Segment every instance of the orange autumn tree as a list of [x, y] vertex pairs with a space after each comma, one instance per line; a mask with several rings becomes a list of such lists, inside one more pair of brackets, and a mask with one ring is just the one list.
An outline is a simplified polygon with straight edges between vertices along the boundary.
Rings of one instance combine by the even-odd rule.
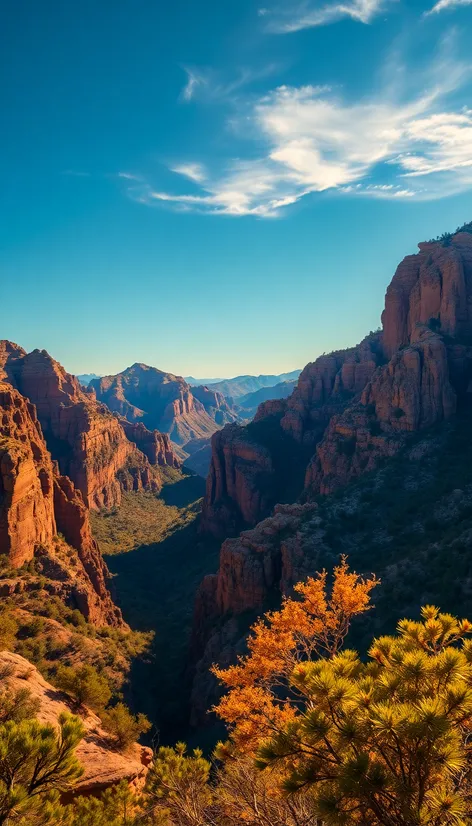
[[370, 594], [379, 581], [374, 575], [364, 578], [349, 570], [346, 558], [342, 557], [339, 565], [334, 568], [332, 586], [329, 590], [326, 570], [294, 586], [299, 599], [284, 598], [281, 609], [267, 614], [255, 623], [248, 640], [249, 655], [239, 658], [238, 664], [225, 669], [214, 666], [212, 670], [218, 679], [228, 690], [214, 710], [230, 728], [234, 745], [245, 752], [255, 751], [261, 739], [274, 735], [294, 719], [301, 696], [290, 678], [296, 665], [303, 661], [323, 657], [334, 658], [341, 648], [348, 632], [352, 618], [371, 609]]

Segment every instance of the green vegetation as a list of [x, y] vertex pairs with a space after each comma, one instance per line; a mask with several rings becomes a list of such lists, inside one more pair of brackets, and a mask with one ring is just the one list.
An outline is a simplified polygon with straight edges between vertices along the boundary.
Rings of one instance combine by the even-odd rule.
[[141, 710], [157, 726], [162, 742], [167, 742], [177, 732], [187, 734], [188, 705], [190, 685], [187, 673], [195, 596], [203, 577], [210, 571], [217, 571], [219, 543], [201, 539], [197, 530], [197, 517], [200, 511], [204, 480], [197, 476], [183, 476], [181, 472], [167, 470], [167, 483], [159, 496], [139, 493], [125, 494], [121, 509], [114, 512], [95, 514], [94, 531], [102, 549], [107, 551], [106, 561], [114, 577], [113, 588], [125, 619], [132, 627], [147, 635], [155, 630], [151, 650], [133, 660], [128, 687], [124, 687], [124, 696], [130, 706]]
[[71, 788], [84, 771], [73, 752], [83, 736], [83, 728], [79, 719], [70, 715], [60, 715], [58, 731], [54, 725], [43, 725], [34, 719], [27, 719], [17, 722], [10, 720], [0, 726], [0, 825], [17, 823], [42, 826], [60, 816], [59, 793]]
[[121, 702], [115, 706], [108, 709], [101, 714], [102, 721], [106, 729], [115, 737], [118, 747], [123, 750], [133, 742], [137, 741], [141, 735], [149, 731], [151, 725], [147, 718], [142, 714], [133, 716], [125, 704]]
[[59, 665], [56, 672], [55, 679], [56, 686], [72, 697], [79, 707], [86, 706], [98, 712], [105, 708], [111, 697], [111, 691], [107, 679], [96, 670], [92, 665], [84, 664], [79, 668], [75, 668]]
[[443, 246], [449, 246], [454, 235], [460, 232], [472, 233], [472, 222], [467, 222], [460, 226], [453, 232], [445, 232], [441, 235], [433, 239], [430, 239], [429, 243], [438, 242], [442, 243]]
[[[184, 477], [180, 474], [170, 485], [166, 485], [160, 495], [147, 492], [125, 493], [120, 507], [91, 513], [92, 529], [103, 554], [123, 553], [147, 545], [160, 543], [173, 533], [193, 523], [201, 509], [201, 500], [204, 490], [204, 480], [195, 476]], [[182, 488], [186, 490], [187, 504], [179, 504]]]

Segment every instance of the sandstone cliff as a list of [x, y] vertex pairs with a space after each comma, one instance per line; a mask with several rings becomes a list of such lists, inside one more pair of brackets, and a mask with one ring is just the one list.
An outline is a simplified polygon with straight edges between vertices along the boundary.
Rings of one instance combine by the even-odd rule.
[[222, 394], [207, 387], [190, 387], [182, 377], [176, 376], [146, 365], [137, 363], [119, 374], [92, 381], [91, 386], [96, 392], [97, 399], [105, 403], [113, 411], [123, 416], [131, 422], [140, 421], [150, 429], [157, 429], [167, 434], [178, 445], [183, 445], [190, 440], [208, 437], [224, 424], [235, 419], [235, 415], [224, 398]]
[[[87, 620], [98, 625], [122, 625], [121, 613], [112, 602], [107, 586], [109, 574], [91, 534], [87, 510], [81, 495], [68, 478], [60, 474], [47, 449], [34, 406], [9, 384], [0, 381], [0, 554], [16, 569], [36, 558], [40, 558], [44, 574], [56, 583], [55, 592], [74, 607], [79, 608]], [[73, 564], [64, 562], [63, 543], [57, 536], [61, 532], [70, 548], [75, 550]]]
[[300, 376], [296, 388], [288, 399], [278, 399], [265, 402], [259, 407], [253, 423], [242, 427], [228, 425], [212, 438], [212, 456], [202, 517], [202, 530], [218, 537], [233, 535], [243, 528], [253, 525], [268, 514], [277, 501], [293, 501], [302, 491], [305, 468], [331, 417], [342, 410], [364, 387], [383, 358], [379, 334], [371, 334], [357, 347], [323, 356], [305, 367]]
[[[103, 404], [98, 403], [92, 395], [84, 391], [75, 377], [71, 375], [45, 351], [36, 350], [29, 354], [8, 342], [3, 342], [0, 351], [0, 363], [6, 380], [35, 405], [48, 447], [54, 459], [58, 461], [61, 473], [70, 477], [82, 494], [87, 505], [92, 508], [110, 507], [120, 503], [122, 490], [160, 489], [161, 481], [156, 465], [169, 463], [175, 467], [176, 460], [167, 441], [141, 429], [132, 441], [127, 438], [121, 423]], [[138, 441], [148, 446], [148, 458], [135, 446]]]
[[[76, 751], [76, 755], [84, 770], [69, 796], [95, 794], [124, 780], [139, 787], [143, 783], [152, 758], [151, 749], [135, 744], [131, 745], [125, 754], [117, 751], [112, 737], [104, 730], [100, 720], [92, 711], [86, 710], [82, 717], [85, 734]], [[66, 695], [47, 682], [30, 662], [17, 654], [2, 650], [0, 654], [0, 668], [6, 676], [2, 677], [2, 688], [12, 692], [28, 689], [33, 699], [38, 701], [39, 707], [36, 715], [41, 723], [57, 725], [59, 716], [65, 712], [71, 713], [75, 710], [71, 706]]]

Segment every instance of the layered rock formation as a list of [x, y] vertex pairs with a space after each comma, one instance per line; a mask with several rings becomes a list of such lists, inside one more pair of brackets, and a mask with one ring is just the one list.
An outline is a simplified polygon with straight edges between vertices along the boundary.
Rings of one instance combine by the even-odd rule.
[[[58, 461], [61, 473], [70, 477], [82, 494], [87, 505], [92, 508], [109, 507], [120, 503], [122, 490], [161, 489], [160, 474], [152, 465], [166, 464], [177, 465], [167, 440], [159, 434], [148, 433], [142, 427], [130, 442], [118, 419], [102, 404], [80, 387], [79, 382], [45, 351], [36, 350], [29, 354], [9, 342], [3, 342], [0, 351], [0, 367], [6, 380], [35, 405], [48, 447], [54, 459]], [[135, 446], [138, 442], [148, 450], [148, 458]]]
[[[107, 586], [109, 574], [91, 534], [87, 510], [81, 495], [67, 477], [61, 475], [46, 446], [34, 406], [9, 384], [0, 381], [0, 554], [7, 558], [11, 567], [18, 568], [35, 558], [40, 558], [48, 576], [58, 584], [55, 592], [83, 613], [87, 620], [98, 625], [122, 625], [121, 613], [112, 602]], [[57, 539], [57, 533], [62, 533], [66, 542], [76, 552], [73, 566], [65, 564], [62, 552], [63, 541]]]
[[[298, 477], [294, 490], [292, 485], [290, 492], [293, 500], [302, 491], [304, 470], [331, 417], [341, 410], [363, 389], [383, 358], [380, 334], [371, 334], [357, 347], [323, 356], [305, 367], [300, 376], [296, 388], [288, 399], [269, 400], [260, 406], [253, 423], [243, 427], [227, 426], [212, 438], [212, 457], [202, 515], [202, 529], [218, 537], [233, 535], [242, 528], [254, 525], [269, 512], [280, 496], [287, 495], [286, 483]], [[293, 459], [299, 468], [292, 467]]]
[[[152, 759], [152, 749], [133, 743], [124, 755], [118, 751], [111, 735], [104, 730], [100, 720], [93, 712], [87, 709], [81, 718], [85, 733], [83, 738], [76, 750], [76, 755], [84, 770], [69, 796], [96, 794], [125, 780], [139, 788], [143, 783]], [[39, 707], [36, 715], [41, 723], [57, 725], [61, 713], [71, 713], [73, 710], [66, 696], [46, 681], [32, 664], [18, 654], [2, 651], [0, 655], [0, 668], [6, 676], [2, 677], [2, 689], [15, 693], [26, 688], [30, 693], [31, 699], [37, 700]]]
[[447, 349], [441, 337], [427, 328], [417, 328], [415, 332], [416, 340], [393, 355], [388, 364], [376, 372], [361, 394], [359, 402], [347, 408], [343, 414], [333, 417], [307, 469], [305, 488], [305, 495], [329, 494], [355, 477], [376, 468], [380, 460], [393, 456], [405, 442], [405, 436], [449, 419], [456, 412], [457, 396], [449, 377]]
[[143, 364], [135, 364], [118, 375], [104, 377], [91, 383], [98, 399], [106, 404], [114, 412], [118, 413], [131, 422], [141, 421], [146, 427], [166, 433], [178, 445], [183, 445], [190, 440], [198, 438], [207, 438], [226, 422], [235, 420], [235, 415], [221, 394], [210, 387], [190, 387], [184, 379]]

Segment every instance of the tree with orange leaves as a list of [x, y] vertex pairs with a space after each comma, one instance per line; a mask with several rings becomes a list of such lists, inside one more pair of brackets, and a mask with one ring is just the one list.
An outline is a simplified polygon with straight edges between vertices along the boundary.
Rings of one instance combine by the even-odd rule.
[[247, 753], [256, 749], [261, 740], [285, 728], [295, 718], [301, 695], [290, 678], [296, 666], [301, 662], [321, 657], [334, 658], [341, 648], [348, 632], [352, 618], [370, 609], [370, 592], [379, 583], [375, 576], [366, 579], [349, 570], [345, 557], [335, 568], [332, 587], [328, 590], [327, 571], [321, 572], [294, 587], [299, 599], [285, 598], [280, 610], [268, 613], [253, 626], [248, 641], [249, 655], [240, 658], [238, 664], [225, 669], [214, 667], [213, 672], [229, 690], [214, 709], [230, 728], [234, 745]]

